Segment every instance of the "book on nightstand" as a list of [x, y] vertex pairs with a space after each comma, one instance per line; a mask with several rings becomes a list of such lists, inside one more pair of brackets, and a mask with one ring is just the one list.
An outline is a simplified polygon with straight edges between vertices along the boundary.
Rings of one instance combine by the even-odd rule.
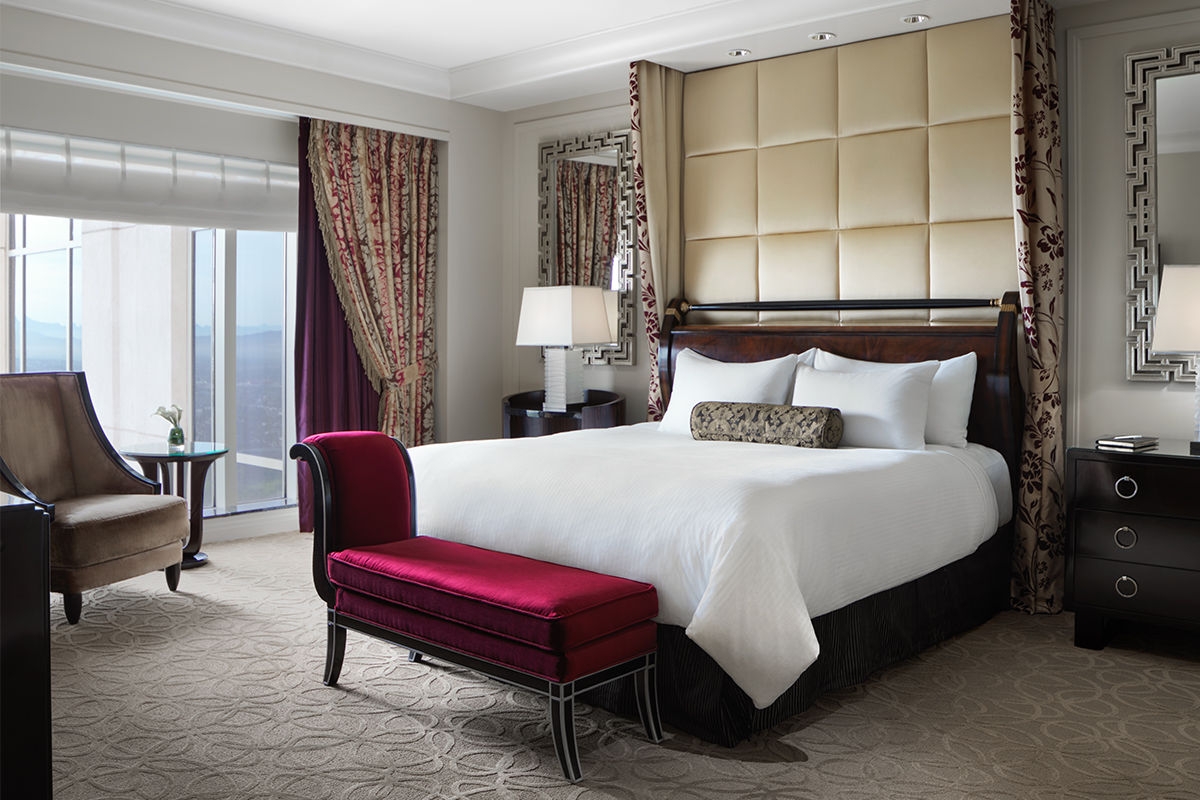
[[1158, 438], [1154, 436], [1148, 436], [1132, 434], [1104, 436], [1095, 440], [1096, 449], [1127, 452], [1135, 452], [1157, 448]]

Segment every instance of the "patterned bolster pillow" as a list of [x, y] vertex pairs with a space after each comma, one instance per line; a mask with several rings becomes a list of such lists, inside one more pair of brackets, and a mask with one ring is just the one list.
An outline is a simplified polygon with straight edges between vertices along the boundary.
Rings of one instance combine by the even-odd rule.
[[690, 424], [693, 438], [698, 440], [735, 441], [817, 448], [837, 448], [842, 438], [844, 424], [840, 410], [836, 408], [708, 401], [699, 403], [692, 410]]

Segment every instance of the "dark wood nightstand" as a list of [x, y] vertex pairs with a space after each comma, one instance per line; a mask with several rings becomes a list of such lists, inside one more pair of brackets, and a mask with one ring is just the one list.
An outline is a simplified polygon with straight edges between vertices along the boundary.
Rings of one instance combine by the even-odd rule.
[[505, 397], [503, 403], [503, 438], [515, 438], [544, 435], [573, 430], [611, 427], [624, 424], [625, 399], [618, 393], [600, 390], [585, 390], [585, 403], [568, 405], [566, 412], [546, 412], [542, 410], [544, 391], [538, 390], [515, 394]]
[[1068, 547], [1066, 555], [1066, 609], [1075, 611], [1075, 645], [1095, 649], [1104, 648], [1110, 618], [1200, 628], [1200, 456], [1191, 456], [1187, 441], [1162, 441], [1157, 449], [1135, 453], [1104, 451], [1088, 448], [1072, 448], [1067, 451], [1066, 474]]

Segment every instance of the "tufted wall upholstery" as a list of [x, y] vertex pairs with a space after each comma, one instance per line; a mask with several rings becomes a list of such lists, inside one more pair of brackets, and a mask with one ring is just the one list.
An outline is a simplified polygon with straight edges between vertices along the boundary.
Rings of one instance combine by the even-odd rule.
[[[853, 298], [996, 297], [1016, 286], [1010, 142], [1011, 73], [1008, 16], [997, 17], [686, 75], [684, 84], [683, 151], [684, 294], [692, 302]], [[815, 321], [880, 319], [949, 320], [980, 317], [980, 310], [721, 314], [720, 321]]]

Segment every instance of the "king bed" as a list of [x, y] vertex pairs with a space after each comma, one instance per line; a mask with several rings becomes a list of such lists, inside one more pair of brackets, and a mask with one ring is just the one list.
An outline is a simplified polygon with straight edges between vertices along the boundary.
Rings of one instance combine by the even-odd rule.
[[[660, 371], [665, 387], [678, 395], [666, 421], [524, 439], [438, 444], [412, 448], [420, 533], [652, 582], [659, 591], [659, 696], [665, 723], [703, 739], [731, 746], [804, 710], [824, 691], [860, 681], [872, 672], [982, 622], [1008, 604], [1013, 492], [1022, 408], [1015, 358], [1015, 295], [1008, 294], [994, 322], [784, 326], [684, 324], [685, 312], [674, 306], [660, 338]], [[800, 405], [802, 379], [842, 381], [858, 362], [917, 365], [934, 361], [925, 378], [969, 358], [962, 442], [892, 446], [855, 440], [857, 417], [848, 411], [843, 447], [787, 447], [750, 441], [699, 441], [679, 427], [677, 409], [694, 386], [683, 386], [684, 362], [701, 358], [722, 371], [785, 361], [789, 384], [787, 401]], [[622, 714], [636, 713], [632, 688], [616, 683], [593, 691], [586, 700]], [[919, 421], [934, 426], [946, 417], [926, 393]], [[752, 309], [780, 310], [778, 303]]]

